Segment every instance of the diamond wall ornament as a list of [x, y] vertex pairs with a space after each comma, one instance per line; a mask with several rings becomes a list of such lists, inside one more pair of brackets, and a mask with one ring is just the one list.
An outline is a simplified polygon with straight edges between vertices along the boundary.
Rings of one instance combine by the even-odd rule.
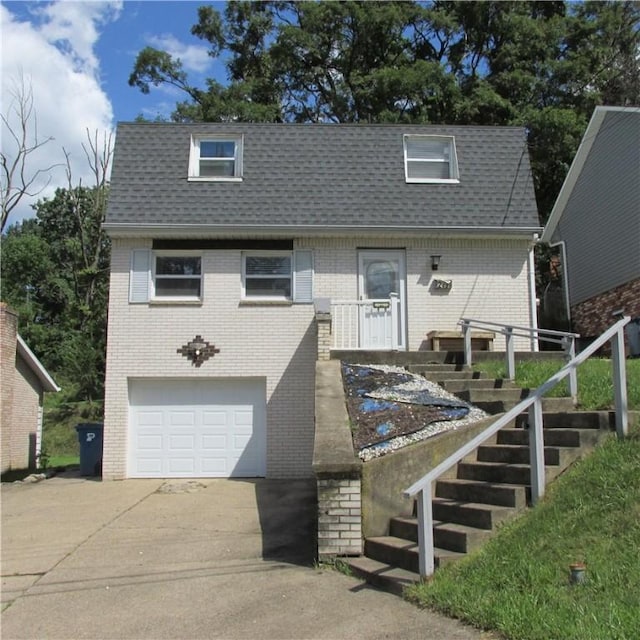
[[195, 338], [177, 350], [178, 353], [191, 360], [192, 364], [199, 367], [207, 360], [220, 352], [220, 350], [203, 339], [201, 335], [196, 335]]

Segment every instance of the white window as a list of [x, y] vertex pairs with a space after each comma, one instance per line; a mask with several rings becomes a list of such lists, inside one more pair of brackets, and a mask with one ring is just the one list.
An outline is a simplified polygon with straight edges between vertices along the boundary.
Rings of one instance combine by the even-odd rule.
[[458, 168], [454, 136], [404, 135], [405, 178], [407, 183], [455, 183], [459, 182]]
[[201, 298], [202, 288], [202, 279], [201, 256], [196, 254], [186, 254], [182, 252], [158, 252], [153, 255], [152, 282], [152, 298], [158, 299], [177, 300], [196, 300]]
[[256, 254], [248, 253], [243, 255], [243, 285], [245, 298], [253, 298], [292, 299], [292, 252], [281, 253], [273, 252]]
[[313, 302], [313, 268], [311, 251], [304, 251], [281, 251], [247, 252], [243, 254], [242, 273], [243, 298], [261, 300], [292, 300], [296, 302]]
[[215, 137], [193, 136], [191, 146], [189, 173], [189, 179], [212, 180], [240, 180], [242, 176], [242, 137]]

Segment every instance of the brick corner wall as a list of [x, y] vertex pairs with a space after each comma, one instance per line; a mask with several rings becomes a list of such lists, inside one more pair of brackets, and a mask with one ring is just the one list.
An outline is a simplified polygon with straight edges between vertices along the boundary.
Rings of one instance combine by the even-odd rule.
[[17, 315], [4, 303], [0, 301], [0, 432], [1, 454], [1, 472], [3, 473], [11, 468], [11, 434], [10, 425], [12, 424], [16, 358], [17, 324]]
[[608, 328], [613, 325], [616, 320], [612, 315], [613, 311], [621, 310], [624, 314], [633, 318], [640, 317], [640, 277], [603, 293], [571, 306], [571, 313], [573, 330], [580, 334], [583, 339], [596, 338]]

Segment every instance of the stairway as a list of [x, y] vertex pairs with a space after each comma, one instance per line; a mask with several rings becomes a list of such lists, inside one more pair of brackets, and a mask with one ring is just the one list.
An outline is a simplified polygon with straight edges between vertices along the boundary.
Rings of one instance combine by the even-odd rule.
[[[483, 444], [472, 454], [459, 463], [453, 477], [436, 481], [433, 503], [435, 557], [435, 568], [460, 558], [482, 545], [492, 534], [498, 524], [514, 517], [526, 507], [530, 500], [530, 478], [527, 415], [523, 414]], [[419, 581], [417, 533], [417, 519], [413, 517], [397, 517], [390, 520], [389, 535], [365, 539], [365, 556], [345, 559], [353, 573], [379, 587], [398, 594], [408, 585]], [[550, 481], [593, 448], [609, 429], [608, 414], [598, 412], [574, 412], [569, 398], [543, 400], [546, 479]], [[421, 374], [468, 401], [492, 413], [499, 413], [510, 409], [522, 399], [524, 392], [510, 381], [491, 379], [458, 365], [409, 365], [407, 369]]]

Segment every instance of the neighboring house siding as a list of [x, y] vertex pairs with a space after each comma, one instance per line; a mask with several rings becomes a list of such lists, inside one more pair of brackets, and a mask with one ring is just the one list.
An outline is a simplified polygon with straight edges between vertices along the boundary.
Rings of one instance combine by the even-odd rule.
[[1, 367], [0, 388], [1, 399], [0, 420], [2, 472], [23, 469], [35, 466], [42, 426], [42, 412], [44, 393], [44, 387], [33, 366], [24, 356], [24, 346], [18, 349], [17, 316], [3, 302], [0, 306], [0, 325], [1, 331], [0, 354]]
[[7, 309], [4, 303], [0, 303], [0, 364], [1, 368], [0, 389], [1, 404], [0, 409], [1, 457], [1, 472], [3, 473], [11, 468], [11, 427], [13, 420], [13, 394], [15, 374], [16, 350], [16, 336], [17, 318], [16, 314]]
[[571, 307], [571, 311], [574, 330], [579, 333], [585, 338], [593, 338], [598, 336], [614, 323], [615, 319], [611, 314], [615, 311], [621, 311], [632, 318], [640, 317], [640, 278], [637, 279], [581, 302]]
[[18, 355], [15, 365], [16, 374], [14, 382], [13, 397], [13, 409], [11, 439], [11, 469], [19, 469], [36, 466], [36, 442], [38, 427], [41, 423], [43, 396], [39, 380], [22, 358]]
[[[261, 377], [266, 379], [267, 405], [267, 476], [272, 477], [310, 476], [314, 431], [314, 386], [316, 351], [316, 333], [313, 304], [243, 306], [241, 302], [241, 252], [237, 250], [203, 251], [203, 300], [201, 305], [158, 304], [128, 304], [131, 250], [151, 247], [151, 241], [113, 239], [109, 310], [108, 370], [106, 382], [104, 479], [124, 478], [127, 471], [128, 378], [143, 377], [188, 378]], [[378, 238], [312, 239], [297, 240], [295, 248], [312, 248], [314, 253], [314, 297], [355, 300], [357, 296], [358, 248], [406, 249], [409, 328], [408, 349], [427, 349], [426, 334], [432, 330], [454, 330], [461, 315], [522, 325], [530, 325], [526, 265], [528, 242], [521, 240], [426, 240]], [[198, 334], [221, 350], [198, 369], [175, 351]], [[434, 277], [454, 280], [451, 292], [436, 293], [431, 286]], [[430, 254], [443, 255], [440, 271], [431, 272]], [[529, 349], [529, 342], [520, 338], [517, 349]], [[495, 348], [504, 348], [498, 339]]]
[[607, 113], [554, 234], [554, 239], [564, 239], [566, 243], [570, 302], [572, 306], [637, 278], [640, 273], [640, 120], [637, 114], [618, 111]]

